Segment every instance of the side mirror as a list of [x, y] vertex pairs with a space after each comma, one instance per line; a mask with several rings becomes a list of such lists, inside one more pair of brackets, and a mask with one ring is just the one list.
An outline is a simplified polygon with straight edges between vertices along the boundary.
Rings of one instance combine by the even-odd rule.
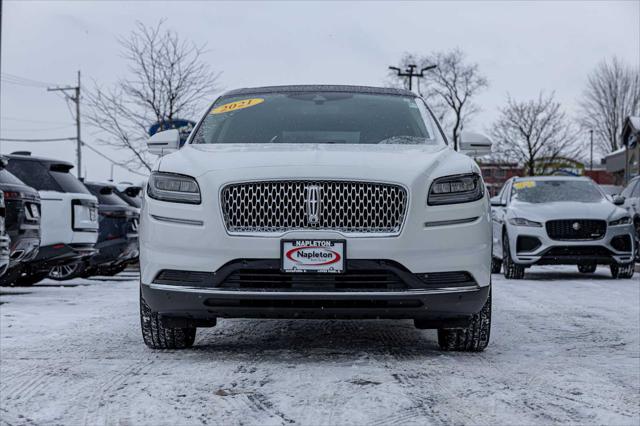
[[156, 155], [162, 156], [179, 149], [180, 143], [180, 135], [178, 129], [171, 129], [162, 131], [155, 134], [148, 140], [147, 144], [149, 152]]
[[489, 154], [491, 153], [491, 149], [492, 143], [491, 139], [484, 135], [478, 133], [468, 132], [462, 132], [460, 139], [459, 148], [460, 152], [461, 152], [472, 157], [477, 157]]
[[490, 198], [491, 207], [506, 207], [506, 204], [502, 202], [500, 198], [497, 196]]
[[624, 196], [618, 195], [616, 195], [612, 197], [612, 201], [614, 205], [620, 206], [624, 204], [626, 199]]

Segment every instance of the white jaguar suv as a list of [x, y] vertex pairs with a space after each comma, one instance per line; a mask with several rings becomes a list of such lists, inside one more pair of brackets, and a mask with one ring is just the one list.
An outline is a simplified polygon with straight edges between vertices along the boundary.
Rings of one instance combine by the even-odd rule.
[[[374, 318], [413, 319], [417, 328], [438, 328], [438, 344], [445, 350], [480, 351], [488, 345], [491, 319], [491, 224], [489, 200], [476, 162], [451, 148], [425, 102], [410, 91], [385, 88], [342, 86], [284, 86], [234, 90], [218, 98], [198, 123], [185, 145], [179, 149], [179, 131], [169, 130], [153, 135], [148, 144], [151, 152], [161, 155], [149, 179], [141, 211], [140, 236], [141, 289], [140, 300], [142, 333], [145, 343], [152, 348], [183, 348], [193, 345], [197, 327], [215, 326], [217, 317], [290, 318]], [[478, 156], [490, 152], [491, 141], [482, 135], [467, 133], [460, 140], [461, 149]]]

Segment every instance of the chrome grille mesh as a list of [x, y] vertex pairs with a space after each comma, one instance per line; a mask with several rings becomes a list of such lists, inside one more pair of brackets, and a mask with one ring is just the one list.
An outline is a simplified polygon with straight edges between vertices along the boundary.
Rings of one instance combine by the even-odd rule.
[[[334, 230], [347, 233], [391, 234], [399, 233], [406, 213], [407, 205], [407, 194], [405, 189], [398, 185], [368, 182], [346, 181], [268, 181], [264, 182], [251, 182], [228, 185], [222, 189], [221, 201], [225, 223], [228, 231], [234, 233], [256, 232], [273, 233], [295, 230]], [[317, 211], [317, 221], [310, 220], [308, 199], [309, 188], [315, 188], [320, 202]]]

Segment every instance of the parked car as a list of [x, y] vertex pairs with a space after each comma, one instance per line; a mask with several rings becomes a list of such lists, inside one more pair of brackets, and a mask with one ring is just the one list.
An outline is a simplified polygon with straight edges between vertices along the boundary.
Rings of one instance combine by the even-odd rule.
[[9, 248], [10, 260], [8, 271], [0, 280], [0, 285], [12, 285], [21, 274], [24, 262], [30, 262], [37, 255], [40, 244], [40, 198], [37, 191], [26, 185], [6, 169], [7, 161], [4, 157], [0, 161], [0, 191], [3, 195], [6, 208], [5, 229], [11, 241]]
[[623, 189], [623, 187], [616, 185], [609, 185], [601, 184], [603, 185], [599, 185], [600, 189], [612, 200], [616, 195], [620, 195]]
[[9, 250], [10, 241], [9, 237], [5, 230], [5, 221], [6, 211], [3, 192], [0, 192], [0, 280], [4, 276], [7, 270], [9, 265], [10, 255], [10, 248]]
[[86, 186], [92, 194], [98, 198], [99, 226], [99, 234], [96, 248], [98, 252], [87, 261], [83, 276], [100, 275], [110, 276], [122, 272], [128, 264], [138, 258], [138, 231], [139, 211], [128, 204], [117, 195], [115, 187], [110, 184], [95, 182], [85, 182]]
[[640, 244], [640, 176], [637, 176], [632, 179], [620, 194], [623, 198], [624, 204], [623, 204], [631, 216], [636, 233], [636, 240], [637, 244], [636, 249], [636, 262], [640, 263], [640, 247], [637, 246]]
[[[492, 272], [497, 273], [502, 266], [506, 278], [519, 279], [524, 277], [525, 269], [533, 265], [560, 264], [574, 264], [581, 273], [593, 273], [599, 265], [609, 265], [613, 278], [632, 278], [634, 271], [633, 258], [635, 242], [633, 236], [634, 232], [630, 216], [626, 210], [611, 202], [591, 179], [584, 177], [570, 177], [551, 176], [539, 177], [513, 178], [506, 183], [499, 195], [492, 199], [493, 237], [493, 253]], [[621, 199], [616, 199], [616, 204], [621, 204]]]
[[141, 195], [142, 188], [143, 187], [131, 184], [121, 183], [114, 186], [114, 190], [116, 194], [128, 204], [133, 207], [139, 210], [141, 207], [142, 200]]
[[[20, 285], [31, 285], [49, 276], [55, 279], [66, 279], [77, 274], [84, 261], [94, 254], [98, 233], [97, 199], [88, 190], [70, 171], [74, 166], [70, 163], [54, 159], [31, 156], [29, 152], [18, 152], [7, 156], [9, 160], [7, 167], [9, 171], [27, 185], [39, 191], [41, 206], [41, 244], [37, 256], [29, 262], [25, 262], [22, 275], [15, 282]], [[51, 276], [50, 271], [54, 272]]]
[[[451, 148], [427, 104], [413, 92], [399, 89], [345, 86], [284, 86], [235, 90], [221, 96], [201, 119], [186, 145], [179, 149], [179, 132], [174, 129], [155, 134], [148, 143], [151, 152], [164, 156], [150, 175], [142, 206], [140, 234], [141, 294], [141, 321], [144, 343], [153, 348], [181, 348], [193, 345], [197, 327], [215, 325], [217, 317], [302, 318], [410, 318], [418, 328], [438, 328], [438, 343], [443, 350], [480, 351], [488, 345], [491, 320], [490, 260], [491, 230], [489, 199], [476, 162]], [[465, 132], [460, 141], [461, 149], [476, 155], [489, 154], [491, 142], [484, 136]]]

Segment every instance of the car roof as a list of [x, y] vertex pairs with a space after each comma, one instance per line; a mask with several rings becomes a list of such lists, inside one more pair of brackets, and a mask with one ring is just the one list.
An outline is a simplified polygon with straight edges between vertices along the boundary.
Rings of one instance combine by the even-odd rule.
[[241, 88], [229, 91], [221, 96], [226, 97], [244, 95], [279, 93], [323, 92], [340, 92], [389, 95], [417, 97], [415, 93], [405, 89], [383, 87], [346, 85], [284, 85], [280, 86], [270, 86], [247, 88]]
[[109, 187], [113, 189], [116, 189], [115, 185], [111, 183], [94, 181], [83, 181], [84, 184], [88, 186], [92, 186], [101, 188], [104, 187]]
[[4, 156], [10, 160], [12, 159], [30, 161], [35, 161], [39, 162], [66, 166], [70, 169], [74, 167], [73, 163], [67, 161], [50, 158], [41, 157], [22, 154], [11, 153]]

